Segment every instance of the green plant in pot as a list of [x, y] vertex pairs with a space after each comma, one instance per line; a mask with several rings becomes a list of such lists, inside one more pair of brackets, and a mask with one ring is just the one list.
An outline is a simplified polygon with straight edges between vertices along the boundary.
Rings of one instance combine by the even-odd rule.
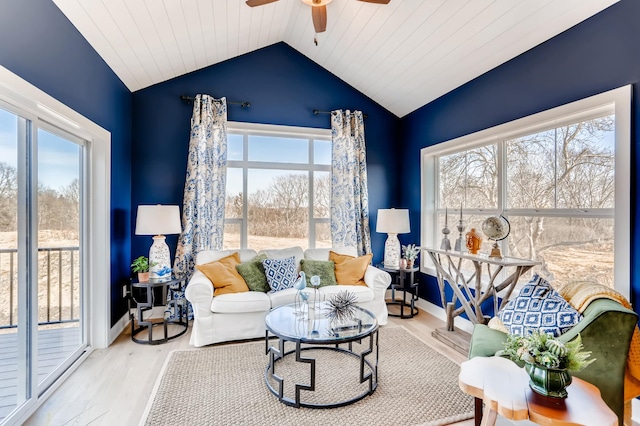
[[404, 259], [406, 259], [408, 268], [412, 268], [414, 265], [414, 263], [418, 256], [420, 252], [420, 248], [414, 244], [409, 244], [407, 245], [402, 245], [402, 251]]
[[150, 264], [148, 258], [144, 256], [140, 256], [134, 260], [131, 265], [132, 271], [133, 272], [138, 274], [138, 282], [149, 282], [149, 272]]
[[509, 335], [505, 345], [505, 349], [496, 355], [507, 356], [520, 365], [523, 365], [530, 378], [530, 386], [535, 392], [547, 396], [559, 398], [567, 398], [567, 392], [566, 388], [572, 381], [570, 371], [580, 371], [596, 360], [590, 359], [591, 351], [584, 351], [580, 335], [570, 342], [564, 343], [541, 331], [538, 331], [526, 336], [516, 335]]

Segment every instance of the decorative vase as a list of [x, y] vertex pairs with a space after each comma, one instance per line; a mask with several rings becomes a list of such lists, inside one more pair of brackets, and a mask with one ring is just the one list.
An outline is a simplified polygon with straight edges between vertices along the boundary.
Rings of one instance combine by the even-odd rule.
[[149, 281], [149, 272], [139, 272], [137, 276], [138, 276], [138, 282], [141, 283], [145, 283]]
[[414, 266], [415, 259], [406, 259], [406, 269], [412, 269]]
[[545, 396], [557, 398], [566, 398], [568, 395], [566, 387], [570, 385], [572, 381], [572, 375], [565, 369], [561, 369], [549, 368], [535, 364], [526, 363], [524, 367], [530, 378], [529, 384], [532, 390], [537, 393]]

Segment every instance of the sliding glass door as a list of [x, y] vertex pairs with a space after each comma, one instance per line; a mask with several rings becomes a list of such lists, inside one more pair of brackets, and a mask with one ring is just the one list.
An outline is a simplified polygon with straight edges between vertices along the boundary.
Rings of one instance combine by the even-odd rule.
[[19, 134], [24, 133], [26, 121], [7, 111], [0, 109], [0, 283], [0, 422], [30, 397], [27, 353], [29, 337], [28, 319], [25, 307], [26, 289], [18, 285], [18, 212], [18, 146]]
[[28, 119], [18, 113], [0, 108], [0, 424], [17, 417], [21, 410], [27, 410], [37, 399], [85, 350], [87, 341], [84, 322], [85, 298], [83, 261], [85, 257], [83, 239], [84, 207], [83, 186], [84, 141], [36, 118]]
[[37, 219], [38, 241], [38, 341], [37, 349], [38, 367], [38, 386], [41, 391], [47, 388], [68, 365], [76, 359], [84, 348], [82, 309], [83, 288], [82, 269], [83, 250], [81, 245], [82, 229], [81, 215], [82, 197], [82, 141], [56, 130], [38, 128], [38, 185], [37, 196], [38, 200]]

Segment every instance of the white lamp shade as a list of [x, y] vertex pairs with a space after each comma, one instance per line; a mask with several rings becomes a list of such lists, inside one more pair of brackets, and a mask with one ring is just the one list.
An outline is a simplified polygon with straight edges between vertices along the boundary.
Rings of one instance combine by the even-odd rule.
[[158, 235], [177, 234], [181, 233], [181, 226], [179, 206], [175, 205], [139, 205], [137, 211], [135, 235]]
[[409, 213], [408, 209], [379, 209], [377, 216], [376, 232], [381, 233], [395, 234], [408, 233], [410, 232], [410, 228]]

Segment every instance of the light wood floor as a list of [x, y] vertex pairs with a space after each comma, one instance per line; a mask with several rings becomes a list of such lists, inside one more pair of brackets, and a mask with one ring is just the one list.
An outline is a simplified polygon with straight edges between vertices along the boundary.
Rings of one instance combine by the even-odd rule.
[[[188, 344], [190, 329], [185, 335], [165, 344], [155, 346], [141, 345], [131, 342], [128, 328], [109, 348], [94, 351], [88, 358], [51, 396], [29, 419], [25, 425], [138, 425], [159, 373], [168, 354], [173, 350], [193, 348]], [[419, 315], [411, 319], [390, 318], [389, 325], [402, 325], [457, 363], [464, 361], [466, 357], [431, 337], [431, 332], [437, 327], [443, 327], [445, 323], [421, 310]], [[456, 423], [456, 426], [473, 426], [473, 419], [465, 422]]]

